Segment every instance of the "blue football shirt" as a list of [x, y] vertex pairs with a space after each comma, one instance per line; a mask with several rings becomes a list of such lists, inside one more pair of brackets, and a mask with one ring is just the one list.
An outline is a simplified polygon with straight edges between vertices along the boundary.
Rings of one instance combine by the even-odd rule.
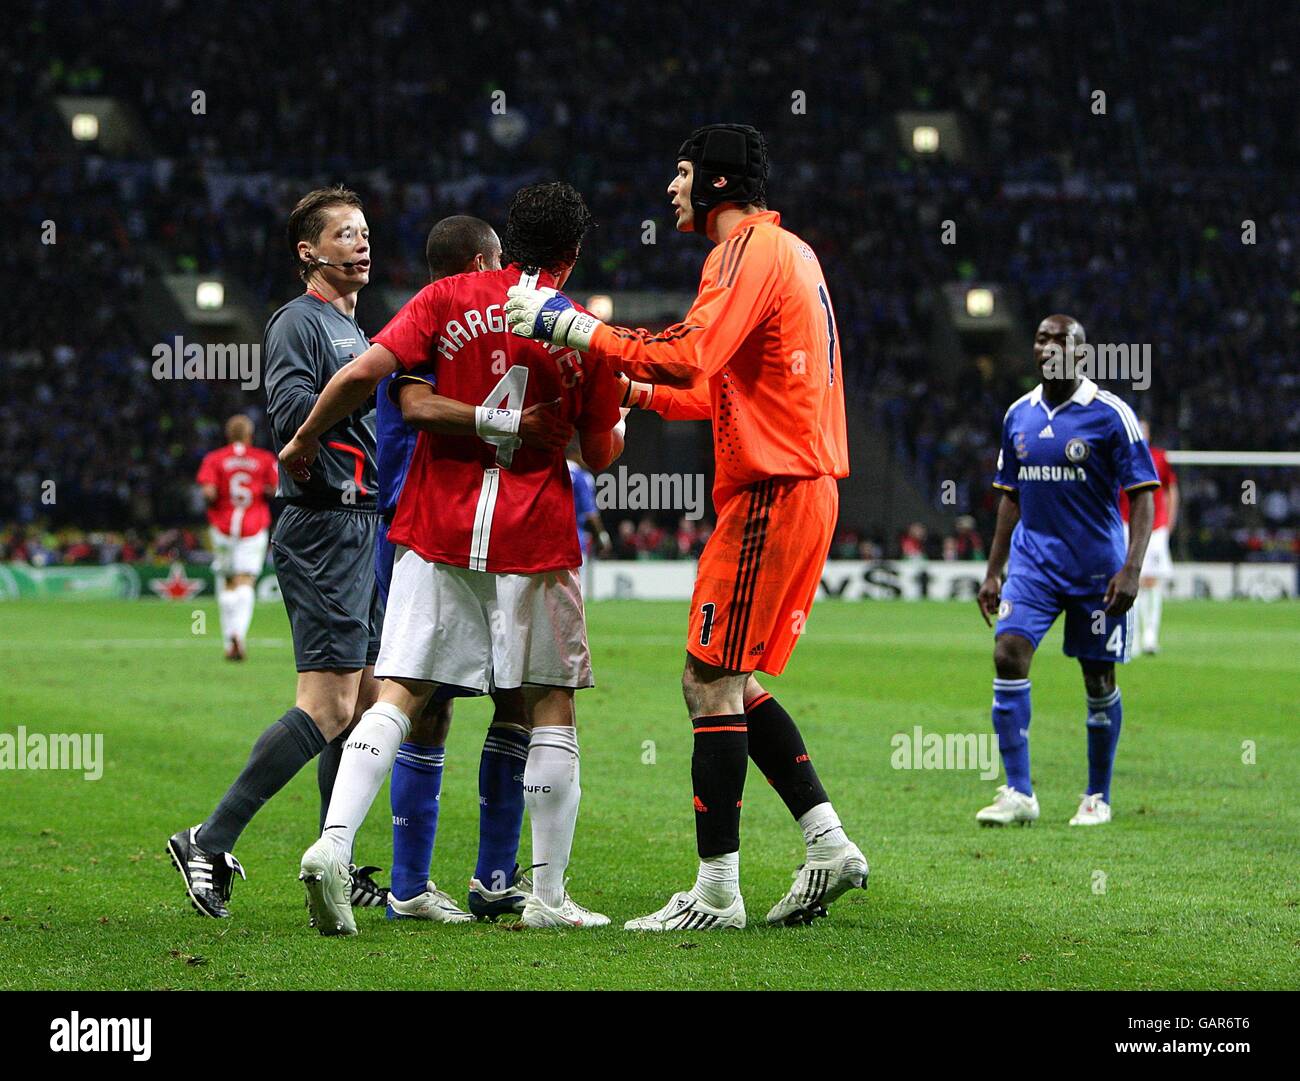
[[579, 543], [582, 550], [586, 552], [589, 539], [582, 527], [586, 518], [597, 511], [594, 476], [587, 470], [570, 459], [568, 466], [574, 492], [575, 512]]
[[1125, 560], [1126, 545], [1117, 503], [1120, 487], [1131, 493], [1160, 486], [1152, 460], [1132, 409], [1119, 397], [1084, 378], [1070, 399], [1053, 409], [1044, 401], [1042, 384], [1013, 403], [1005, 415], [994, 487], [1018, 495], [1021, 518], [1012, 535], [1008, 573], [1031, 575], [1063, 594], [1101, 594]]
[[431, 370], [418, 369], [413, 371], [390, 374], [379, 382], [376, 394], [376, 463], [379, 512], [386, 519], [392, 519], [413, 457], [419, 433], [404, 422], [396, 396], [402, 382], [421, 381], [436, 387], [436, 380]]

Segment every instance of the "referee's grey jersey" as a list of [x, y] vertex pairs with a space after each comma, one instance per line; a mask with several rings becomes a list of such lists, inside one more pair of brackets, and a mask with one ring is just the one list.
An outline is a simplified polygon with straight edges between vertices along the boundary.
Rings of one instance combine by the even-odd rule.
[[[304, 422], [326, 384], [337, 371], [368, 348], [369, 341], [355, 320], [311, 293], [303, 293], [280, 308], [268, 321], [264, 334], [263, 351], [268, 410], [275, 449], [278, 453]], [[321, 436], [321, 451], [311, 468], [311, 479], [300, 484], [281, 466], [277, 494], [292, 503], [310, 507], [334, 506], [375, 511], [377, 498], [375, 413], [372, 400]]]

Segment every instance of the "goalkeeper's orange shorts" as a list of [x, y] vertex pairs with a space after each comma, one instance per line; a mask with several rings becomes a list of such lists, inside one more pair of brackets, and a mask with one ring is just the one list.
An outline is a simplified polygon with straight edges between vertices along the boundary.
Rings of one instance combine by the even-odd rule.
[[692, 597], [687, 651], [707, 664], [737, 672], [763, 671], [778, 676], [784, 669], [805, 626], [821, 580], [837, 518], [839, 489], [831, 476], [811, 478], [772, 478], [738, 489], [719, 510], [717, 524], [701, 555]]

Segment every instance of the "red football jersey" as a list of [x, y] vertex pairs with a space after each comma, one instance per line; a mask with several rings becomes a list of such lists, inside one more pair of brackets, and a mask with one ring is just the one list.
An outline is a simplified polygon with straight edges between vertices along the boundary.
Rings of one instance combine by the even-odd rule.
[[268, 527], [271, 519], [270, 507], [265, 493], [267, 488], [274, 490], [278, 483], [278, 461], [275, 455], [261, 448], [236, 443], [227, 445], [209, 453], [204, 457], [197, 474], [197, 483], [214, 485], [217, 489], [217, 501], [208, 507], [207, 514], [210, 525], [227, 536], [246, 537], [255, 535]]
[[[1154, 490], [1154, 511], [1153, 530], [1167, 527], [1169, 522], [1168, 509], [1168, 492], [1171, 486], [1176, 484], [1177, 480], [1176, 474], [1169, 463], [1165, 450], [1154, 447], [1149, 447], [1157, 477], [1160, 482], [1160, 487]], [[1127, 492], [1121, 488], [1119, 495], [1119, 507], [1122, 519], [1126, 524], [1129, 520], [1130, 506]]]
[[[421, 432], [388, 536], [432, 561], [486, 572], [530, 574], [581, 566], [572, 487], [565, 456], [525, 447], [501, 449], [477, 437]], [[389, 348], [406, 370], [419, 368], [431, 373], [438, 394], [472, 405], [520, 409], [559, 398], [561, 416], [581, 431], [608, 432], [620, 419], [621, 388], [608, 365], [577, 352], [510, 334], [502, 311], [509, 288], [522, 280], [518, 266], [458, 275], [436, 281], [412, 298], [371, 342]], [[555, 278], [544, 272], [524, 283], [555, 287]]]

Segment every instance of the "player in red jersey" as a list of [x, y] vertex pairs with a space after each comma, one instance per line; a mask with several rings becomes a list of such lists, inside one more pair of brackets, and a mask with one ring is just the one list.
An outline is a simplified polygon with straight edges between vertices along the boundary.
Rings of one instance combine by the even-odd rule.
[[[1140, 574], [1140, 590], [1134, 606], [1136, 621], [1135, 635], [1143, 654], [1156, 654], [1159, 650], [1159, 632], [1162, 612], [1163, 592], [1172, 573], [1170, 538], [1176, 525], [1179, 503], [1177, 475], [1170, 464], [1165, 450], [1150, 444], [1150, 424], [1144, 419], [1139, 422], [1143, 439], [1148, 443], [1160, 486], [1154, 490], [1154, 516], [1151, 535]], [[1127, 539], [1130, 508], [1127, 491], [1120, 489], [1119, 506]]]
[[[532, 827], [533, 892], [520, 918], [527, 927], [599, 927], [609, 920], [576, 904], [564, 888], [580, 794], [573, 691], [593, 685], [578, 570], [582, 559], [573, 523], [573, 493], [563, 448], [575, 426], [585, 460], [602, 470], [622, 451], [620, 384], [606, 364], [509, 334], [503, 311], [508, 289], [522, 281], [558, 290], [570, 274], [591, 219], [580, 194], [564, 183], [523, 188], [512, 201], [505, 231], [502, 270], [457, 275], [432, 283], [410, 300], [358, 359], [335, 376], [280, 459], [297, 476], [309, 469], [321, 431], [364, 401], [384, 375], [400, 371], [403, 417], [421, 432], [388, 538], [398, 545], [376, 674], [385, 679], [378, 703], [363, 716], [346, 747], [321, 838], [303, 856], [302, 873], [318, 928], [327, 935], [356, 933], [346, 889], [351, 843], [416, 716], [439, 684], [487, 691], [522, 687], [531, 736], [523, 789]], [[523, 425], [551, 415], [563, 422], [539, 441]]]
[[247, 416], [238, 413], [227, 420], [225, 430], [228, 444], [205, 455], [196, 477], [205, 498], [214, 555], [213, 570], [216, 581], [220, 623], [226, 659], [239, 661], [245, 659], [247, 636], [255, 604], [254, 586], [265, 562], [271, 516], [268, 499], [275, 494], [278, 481], [278, 463], [275, 454], [252, 445], [253, 423]]
[[866, 885], [868, 862], [847, 836], [812, 763], [795, 722], [753, 676], [756, 669], [779, 676], [803, 631], [817, 591], [837, 518], [837, 479], [849, 473], [838, 332], [819, 261], [809, 245], [780, 225], [780, 215], [766, 208], [767, 151], [762, 134], [749, 126], [721, 124], [696, 129], [679, 150], [676, 175], [669, 186], [679, 231], [704, 233], [715, 245], [704, 263], [698, 296], [682, 321], [659, 333], [605, 325], [577, 311], [565, 297], [516, 286], [505, 311], [515, 333], [581, 349], [656, 387], [635, 384], [640, 400], [672, 417], [713, 421], [717, 525], [700, 558], [691, 607], [683, 687], [695, 734], [692, 769], [699, 869], [693, 889], [675, 893], [659, 911], [624, 924], [627, 930], [713, 930], [746, 925], [739, 885], [739, 826], [748, 755], [761, 769], [803, 830], [807, 856], [790, 890], [766, 914], [771, 924], [807, 923], [846, 890]]

